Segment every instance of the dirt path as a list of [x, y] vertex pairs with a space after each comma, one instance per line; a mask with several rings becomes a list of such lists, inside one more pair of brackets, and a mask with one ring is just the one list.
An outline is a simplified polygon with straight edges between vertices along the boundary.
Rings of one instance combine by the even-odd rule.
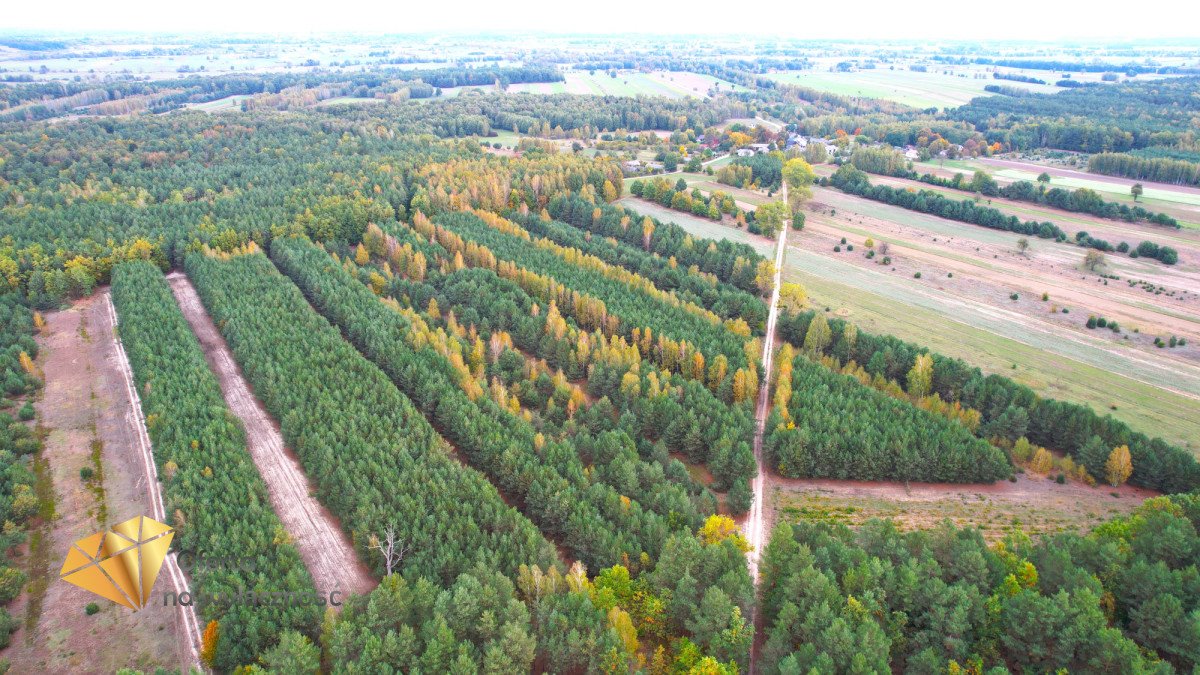
[[[764, 372], [757, 401], [753, 450], [759, 470], [752, 483], [753, 501], [743, 526], [743, 533], [751, 548], [747, 554], [749, 571], [753, 583], [757, 585], [759, 577], [759, 564], [766, 541], [764, 512], [769, 476], [763, 453], [763, 440], [766, 421], [770, 408], [770, 383], [773, 359], [781, 276], [787, 236], [791, 224], [790, 219], [785, 221], [779, 235], [774, 259], [775, 271], [763, 346], [762, 366]], [[757, 633], [761, 635], [761, 618], [756, 601], [751, 618]], [[754, 673], [756, 656], [761, 640], [757, 640], [751, 650], [749, 672]], [[782, 192], [782, 200], [787, 203], [787, 186], [785, 182]]]
[[249, 451], [267, 486], [272, 506], [296, 544], [302, 559], [312, 575], [318, 592], [367, 593], [376, 585], [366, 566], [358, 558], [349, 540], [336, 519], [313, 495], [314, 490], [295, 455], [285, 445], [277, 425], [253, 394], [218, 330], [207, 313], [189, 280], [181, 273], [173, 273], [167, 276], [175, 296], [200, 343], [211, 368], [217, 376], [226, 402], [245, 427]]
[[[186, 670], [198, 662], [184, 613], [154, 602], [135, 613], [57, 578], [66, 552], [75, 541], [135, 516], [146, 515], [163, 521], [156, 483], [147, 483], [143, 450], [150, 451], [141, 422], [140, 410], [130, 393], [126, 360], [115, 336], [113, 314], [106, 290], [69, 308], [46, 315], [47, 326], [37, 338], [41, 348], [39, 359], [46, 383], [36, 406], [39, 424], [47, 432], [41, 457], [54, 501], [54, 518], [30, 535], [31, 548], [44, 550], [46, 557], [29, 559], [30, 588], [9, 609], [23, 623], [0, 658], [9, 659], [15, 672], [111, 673], [125, 666], [149, 672], [158, 667]], [[164, 568], [156, 587], [159, 591], [178, 590], [170, 572]], [[96, 478], [86, 483], [79, 476], [83, 467], [96, 471]], [[93, 616], [86, 616], [84, 606], [95, 601], [101, 610]]]

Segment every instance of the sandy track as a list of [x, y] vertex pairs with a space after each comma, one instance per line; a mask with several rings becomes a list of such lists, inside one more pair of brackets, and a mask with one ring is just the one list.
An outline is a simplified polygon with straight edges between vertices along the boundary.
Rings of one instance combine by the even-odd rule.
[[[156, 601], [162, 592], [187, 590], [186, 579], [172, 573], [173, 556], [169, 556], [151, 603], [136, 613], [58, 579], [64, 556], [74, 541], [141, 514], [165, 521], [157, 482], [146, 471], [145, 457], [150, 447], [135, 394], [131, 392], [128, 365], [114, 331], [115, 317], [105, 289], [67, 309], [46, 314], [47, 326], [37, 338], [42, 350], [39, 359], [46, 383], [37, 402], [38, 422], [46, 434], [42, 455], [55, 499], [55, 516], [42, 528], [48, 558], [42, 570], [30, 570], [34, 575], [44, 574], [48, 583], [43, 594], [35, 599], [26, 591], [9, 608], [15, 618], [26, 620], [0, 656], [10, 661], [14, 672], [110, 673], [124, 666], [149, 671], [159, 666], [186, 669], [199, 663], [195, 646], [199, 636], [194, 617]], [[80, 469], [94, 466], [97, 458], [102, 471], [90, 485], [80, 481]], [[101, 612], [91, 617], [84, 615], [83, 606], [96, 600]], [[32, 606], [40, 598], [40, 612]]]
[[[765, 494], [768, 488], [769, 473], [763, 455], [763, 440], [766, 421], [770, 408], [770, 388], [781, 276], [786, 245], [787, 233], [791, 224], [790, 219], [785, 221], [778, 238], [775, 255], [775, 271], [763, 346], [762, 366], [764, 372], [757, 401], [753, 449], [758, 471], [752, 482], [753, 499], [751, 507], [743, 524], [743, 534], [751, 546], [747, 554], [749, 571], [752, 582], [757, 585], [759, 577], [759, 564], [767, 538], [765, 531]], [[751, 622], [755, 627], [757, 635], [762, 635], [762, 620], [757, 601], [752, 611]], [[751, 673], [755, 672], [755, 662], [761, 638], [752, 646], [749, 667]], [[785, 182], [782, 192], [782, 200], [787, 203], [787, 187]]]
[[168, 276], [173, 293], [200, 343], [210, 366], [216, 375], [226, 402], [245, 427], [249, 452], [266, 484], [272, 506], [295, 543], [304, 562], [313, 578], [318, 592], [366, 593], [376, 585], [366, 567], [357, 557], [349, 540], [336, 519], [313, 495], [314, 490], [295, 455], [285, 445], [278, 426], [254, 395], [215, 325], [207, 313], [190, 281], [179, 272]]

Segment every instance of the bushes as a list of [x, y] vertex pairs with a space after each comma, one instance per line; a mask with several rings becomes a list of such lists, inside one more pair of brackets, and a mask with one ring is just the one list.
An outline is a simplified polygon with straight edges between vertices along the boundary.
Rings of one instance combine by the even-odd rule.
[[[276, 538], [283, 527], [271, 508], [263, 481], [246, 450], [244, 431], [226, 405], [217, 382], [161, 271], [147, 262], [119, 264], [113, 271], [112, 298], [120, 316], [119, 331], [131, 364], [151, 436], [156, 464], [161, 467], [171, 461], [177, 468], [173, 476], [162, 479], [168, 519], [177, 530], [173, 548], [202, 562], [191, 570], [194, 591], [202, 600], [247, 591], [317, 593], [295, 547]], [[242, 603], [220, 605], [209, 602], [198, 607], [204, 620], [220, 620], [223, 631], [214, 663], [225, 670], [251, 662], [287, 629], [314, 634], [321, 616], [316, 607]], [[219, 563], [226, 559], [253, 559], [253, 571]]]

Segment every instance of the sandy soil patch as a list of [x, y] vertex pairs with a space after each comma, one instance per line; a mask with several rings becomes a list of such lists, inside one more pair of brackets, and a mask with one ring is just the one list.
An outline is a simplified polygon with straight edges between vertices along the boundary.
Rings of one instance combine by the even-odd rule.
[[357, 557], [350, 541], [333, 515], [313, 497], [314, 490], [294, 453], [285, 446], [277, 423], [254, 396], [215, 325], [204, 309], [199, 298], [187, 277], [173, 272], [168, 279], [178, 302], [201, 345], [207, 361], [218, 379], [226, 402], [245, 427], [249, 452], [266, 484], [272, 506], [292, 538], [313, 579], [318, 592], [367, 593], [376, 584], [365, 566]]
[[894, 519], [902, 530], [930, 528], [948, 519], [960, 527], [979, 527], [988, 541], [996, 541], [1018, 527], [1031, 536], [1066, 531], [1085, 532], [1108, 519], [1128, 513], [1157, 492], [1127, 485], [1116, 488], [1105, 486], [1090, 487], [1078, 482], [1059, 484], [1046, 477], [1019, 474], [1016, 482], [958, 485], [918, 483], [859, 482], [774, 478], [769, 501], [774, 505], [772, 526], [778, 521], [821, 520], [855, 527], [872, 518]]
[[[184, 668], [191, 662], [187, 640], [175, 609], [153, 603], [135, 613], [57, 578], [68, 548], [77, 540], [134, 516], [154, 514], [138, 448], [137, 420], [120, 373], [114, 331], [103, 291], [65, 310], [47, 314], [47, 326], [38, 338], [42, 351], [39, 359], [47, 383], [36, 405], [39, 423], [47, 432], [42, 458], [46, 461], [56, 501], [56, 516], [46, 528], [49, 559], [44, 570], [30, 570], [30, 577], [40, 574], [49, 580], [41, 604], [25, 595], [10, 609], [15, 616], [31, 622], [14, 633], [11, 646], [0, 655], [12, 662], [14, 672], [112, 673], [123, 666], [150, 671], [157, 667]], [[97, 457], [103, 474], [90, 486], [79, 478], [82, 467], [95, 467]], [[85, 616], [84, 607], [94, 600], [102, 609], [95, 616]], [[156, 583], [156, 591], [170, 586], [165, 577]]]

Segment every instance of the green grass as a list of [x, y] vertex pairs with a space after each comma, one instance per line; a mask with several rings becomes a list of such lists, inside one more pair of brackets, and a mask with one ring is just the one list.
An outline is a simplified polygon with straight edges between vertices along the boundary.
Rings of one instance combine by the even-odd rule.
[[485, 137], [475, 136], [469, 137], [480, 142], [486, 142], [490, 145], [496, 143], [500, 143], [502, 147], [509, 148], [515, 148], [522, 136], [511, 131], [497, 130], [493, 130], [496, 136]]
[[990, 84], [1003, 84], [1040, 92], [1055, 92], [1058, 88], [1048, 85], [1037, 85], [1006, 81], [1001, 82], [991, 79], [981, 79], [931, 72], [923, 73], [906, 70], [891, 70], [878, 68], [853, 72], [795, 71], [770, 74], [768, 77], [777, 81], [804, 86], [840, 95], [883, 99], [919, 108], [947, 108], [960, 106], [975, 97], [989, 95], [983, 88]]
[[663, 96], [671, 98], [696, 97], [704, 98], [711, 87], [717, 86], [720, 91], [745, 91], [744, 87], [707, 75], [685, 72], [672, 72], [658, 71], [651, 73], [618, 71], [616, 77], [612, 77], [605, 70], [592, 73], [585, 71], [569, 71], [565, 73], [566, 82], [540, 83], [523, 83], [511, 85], [508, 91], [546, 94], [559, 93], [571, 93], [587, 95], [643, 96]]
[[[1053, 176], [1051, 182], [1052, 186], [1076, 189], [1087, 188], [1103, 193], [1120, 197], [1132, 204], [1132, 198], [1127, 187], [1104, 181], [1069, 177]], [[1142, 202], [1161, 201], [1192, 205], [1200, 205], [1200, 194], [1149, 187], [1145, 187]], [[995, 176], [1017, 180], [1035, 181], [1038, 174], [1016, 169], [1001, 169], [994, 172]]]
[[211, 113], [216, 112], [241, 109], [241, 101], [250, 97], [246, 95], [234, 95], [207, 102], [189, 105], [189, 108]]

